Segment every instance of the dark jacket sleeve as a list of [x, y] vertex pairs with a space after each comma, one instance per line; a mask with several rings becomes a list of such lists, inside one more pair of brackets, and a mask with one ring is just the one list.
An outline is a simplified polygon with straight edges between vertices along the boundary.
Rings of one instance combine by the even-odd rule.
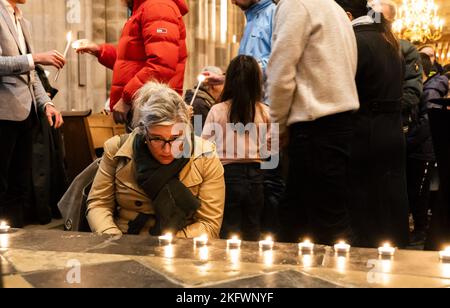
[[410, 122], [410, 115], [413, 109], [419, 105], [423, 90], [423, 86], [422, 73], [423, 69], [420, 61], [420, 57], [419, 53], [414, 45], [407, 41], [401, 40], [400, 43], [403, 55], [406, 63], [405, 72], [405, 76], [403, 90], [402, 109], [402, 113], [404, 117], [403, 123], [406, 124]]

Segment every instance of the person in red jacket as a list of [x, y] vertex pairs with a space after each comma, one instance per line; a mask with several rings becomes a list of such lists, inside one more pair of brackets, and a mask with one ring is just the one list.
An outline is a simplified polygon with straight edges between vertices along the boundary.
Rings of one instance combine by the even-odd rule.
[[117, 47], [107, 44], [100, 45], [92, 44], [77, 49], [77, 53], [88, 53], [96, 56], [101, 64], [113, 70], [113, 78], [110, 99], [110, 106], [116, 123], [126, 123], [128, 114], [131, 109], [133, 96], [147, 81], [157, 81], [167, 84], [182, 95], [185, 67], [187, 58], [186, 37], [186, 31], [183, 16], [187, 14], [188, 10], [185, 0], [122, 0], [132, 11], [132, 15], [125, 25]]

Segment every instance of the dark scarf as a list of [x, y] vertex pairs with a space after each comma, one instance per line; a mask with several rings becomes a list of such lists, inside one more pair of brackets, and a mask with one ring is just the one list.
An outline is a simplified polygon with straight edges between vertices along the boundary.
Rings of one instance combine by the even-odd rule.
[[[136, 135], [133, 146], [133, 155], [138, 184], [145, 192], [151, 200], [156, 212], [156, 224], [150, 231], [150, 235], [159, 235], [163, 232], [169, 231], [174, 232], [181, 230], [187, 226], [190, 220], [200, 206], [200, 202], [191, 192], [178, 178], [179, 174], [189, 161], [189, 158], [185, 158], [175, 159], [170, 165], [162, 165], [152, 156], [145, 142], [145, 136]], [[153, 215], [139, 214], [137, 218], [129, 223], [128, 234], [138, 234]]]

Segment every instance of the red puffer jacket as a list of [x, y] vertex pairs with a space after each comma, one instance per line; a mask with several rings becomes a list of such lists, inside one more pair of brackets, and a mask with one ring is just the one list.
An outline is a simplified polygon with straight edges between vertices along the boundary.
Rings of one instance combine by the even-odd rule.
[[131, 104], [134, 94], [147, 82], [152, 80], [168, 84], [172, 88], [182, 94], [187, 53], [186, 44], [186, 30], [182, 17], [187, 14], [188, 10], [185, 0], [134, 0], [133, 14], [125, 25], [117, 48], [107, 44], [101, 46], [98, 59], [101, 64], [113, 70], [113, 76], [110, 101], [111, 111], [117, 102], [121, 99], [126, 103]]

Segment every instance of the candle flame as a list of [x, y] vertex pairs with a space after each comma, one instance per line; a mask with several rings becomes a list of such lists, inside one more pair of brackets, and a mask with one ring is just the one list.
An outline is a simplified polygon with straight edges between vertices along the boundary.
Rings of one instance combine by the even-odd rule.
[[206, 76], [202, 74], [198, 75], [197, 79], [199, 83], [203, 83], [206, 79]]
[[1, 221], [0, 226], [1, 227], [6, 227], [7, 226], [5, 221]]
[[238, 236], [234, 235], [235, 236], [232, 236], [231, 240], [236, 241], [238, 240]]
[[391, 246], [389, 242], [385, 242], [387, 243], [384, 243], [383, 247], [386, 248], [390, 248]]
[[266, 237], [266, 241], [268, 242], [272, 242], [273, 240], [271, 236], [267, 236], [269, 237]]
[[72, 31], [69, 31], [66, 36], [66, 38], [67, 42], [71, 42], [72, 40]]

